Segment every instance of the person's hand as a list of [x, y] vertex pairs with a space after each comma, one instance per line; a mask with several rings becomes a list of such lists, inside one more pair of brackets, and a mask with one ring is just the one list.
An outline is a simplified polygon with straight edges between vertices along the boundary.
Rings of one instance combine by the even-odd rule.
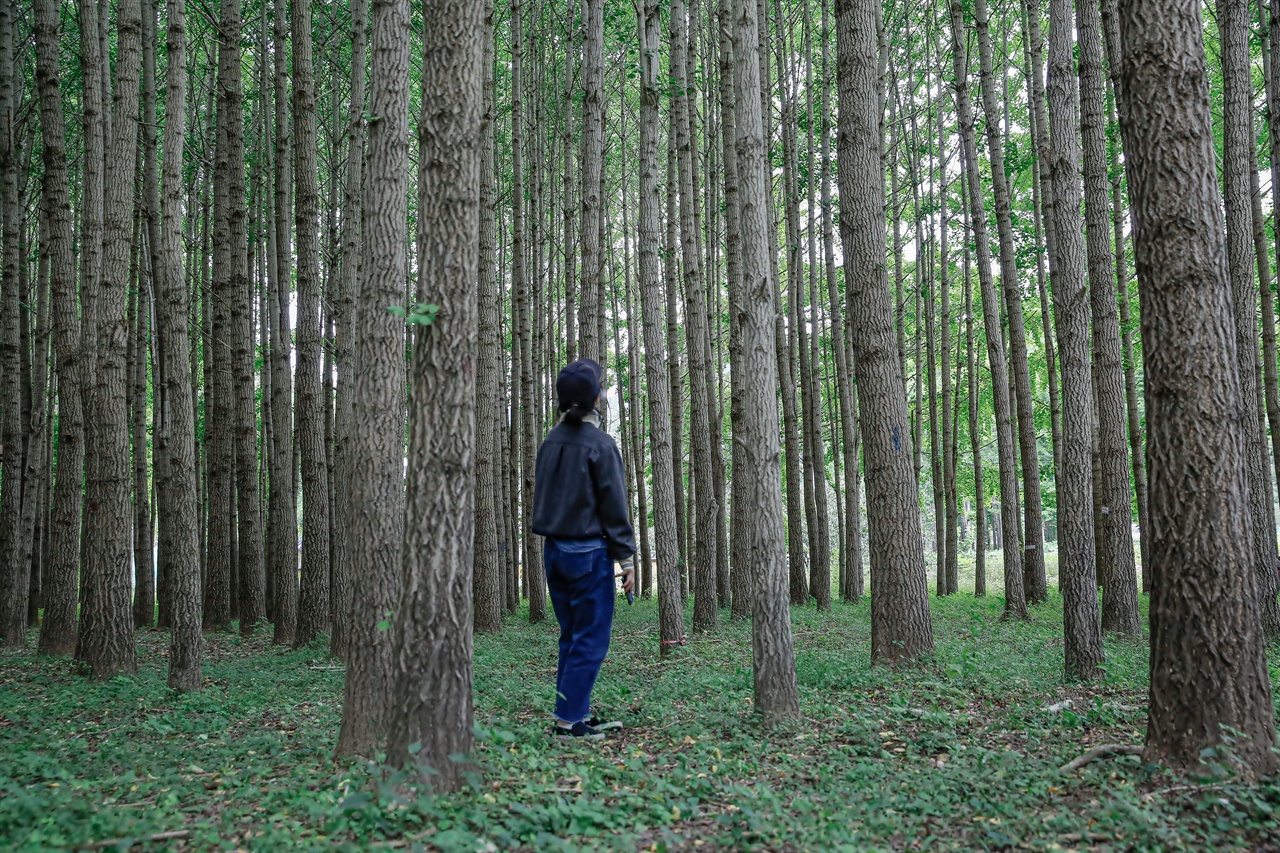
[[620, 562], [621, 574], [614, 577], [621, 577], [623, 581], [622, 585], [624, 593], [633, 593], [635, 586], [635, 578], [634, 557], [630, 557]]

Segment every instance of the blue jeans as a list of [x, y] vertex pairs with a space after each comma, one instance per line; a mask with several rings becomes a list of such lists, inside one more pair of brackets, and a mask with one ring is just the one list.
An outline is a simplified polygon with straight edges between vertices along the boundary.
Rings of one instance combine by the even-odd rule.
[[590, 716], [590, 696], [601, 666], [608, 652], [615, 599], [613, 576], [613, 562], [608, 556], [603, 540], [596, 542], [563, 541], [547, 538], [544, 545], [544, 563], [552, 605], [561, 628], [557, 674], [555, 716], [563, 722], [573, 723], [585, 720]]

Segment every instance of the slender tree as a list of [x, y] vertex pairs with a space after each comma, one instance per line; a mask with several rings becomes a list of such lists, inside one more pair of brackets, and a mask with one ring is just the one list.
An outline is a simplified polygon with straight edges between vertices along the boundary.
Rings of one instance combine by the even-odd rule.
[[292, 106], [294, 135], [294, 184], [296, 188], [297, 274], [298, 287], [297, 310], [297, 413], [295, 432], [300, 458], [303, 495], [302, 572], [295, 646], [306, 646], [328, 629], [330, 608], [329, 486], [325, 452], [325, 405], [321, 367], [322, 330], [321, 315], [321, 287], [317, 233], [319, 222], [319, 194], [316, 159], [316, 99], [313, 61], [311, 5], [307, 0], [290, 0], [293, 68]]
[[1064, 408], [1061, 478], [1058, 484], [1059, 572], [1064, 607], [1065, 663], [1068, 676], [1090, 680], [1098, 677], [1103, 659], [1096, 577], [1091, 443], [1093, 404], [1093, 378], [1090, 371], [1089, 306], [1085, 277], [1080, 184], [1081, 140], [1078, 134], [1077, 80], [1074, 68], [1071, 0], [1051, 0], [1050, 15], [1048, 92], [1050, 133], [1049, 154], [1054, 223], [1058, 252], [1050, 260]]
[[1006, 603], [1004, 618], [1027, 619], [1017, 512], [1017, 486], [1014, 431], [1008, 381], [1009, 368], [1005, 356], [1000, 317], [1000, 302], [992, 281], [986, 210], [979, 178], [977, 149], [974, 137], [974, 121], [966, 76], [966, 60], [960, 0], [951, 0], [950, 7], [953, 64], [957, 109], [961, 130], [971, 227], [976, 253], [976, 262], [982, 302], [996, 426], [1001, 498], [1001, 537], [1003, 548]]
[[743, 243], [743, 297], [740, 322], [743, 345], [743, 447], [747, 451], [736, 474], [743, 482], [741, 511], [751, 513], [750, 566], [741, 567], [754, 575], [752, 639], [755, 707], [767, 721], [776, 722], [797, 718], [800, 711], [788, 601], [788, 575], [784, 545], [776, 392], [777, 386], [773, 305], [775, 287], [768, 254], [768, 174], [766, 168], [761, 96], [760, 32], [756, 4], [750, 0], [735, 0], [736, 65], [738, 86], [737, 119], [741, 235]]

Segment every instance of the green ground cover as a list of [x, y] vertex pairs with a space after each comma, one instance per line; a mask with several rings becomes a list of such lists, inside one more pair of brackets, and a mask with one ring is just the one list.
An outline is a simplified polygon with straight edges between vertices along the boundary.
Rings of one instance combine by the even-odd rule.
[[[139, 674], [94, 684], [74, 675], [70, 663], [26, 654], [0, 656], [0, 850], [45, 851], [119, 838], [122, 849], [141, 836], [186, 831], [187, 836], [134, 849], [231, 850], [330, 849], [553, 850], [1280, 850], [1280, 779], [1249, 786], [1228, 778], [1178, 779], [1129, 757], [1098, 760], [1071, 774], [1057, 768], [1097, 743], [1140, 744], [1145, 730], [1146, 640], [1109, 639], [1105, 682], [1089, 686], [1063, 683], [1060, 600], [1037, 606], [1030, 624], [999, 623], [1000, 599], [961, 595], [932, 603], [937, 656], [930, 665], [898, 670], [869, 666], [869, 604], [838, 605], [828, 614], [796, 609], [794, 627], [804, 723], [786, 730], [763, 730], [752, 716], [749, 627], [735, 622], [693, 638], [677, 660], [658, 662], [655, 602], [620, 605], [612, 652], [597, 692], [598, 706], [619, 713], [628, 729], [603, 745], [555, 743], [545, 734], [555, 665], [555, 628], [509, 617], [501, 634], [476, 638], [478, 772], [471, 788], [456, 796], [434, 797], [369, 764], [332, 761], [341, 713], [342, 671], [319, 650], [281, 651], [260, 638], [209, 637], [204, 692], [180, 697], [165, 688], [165, 635], [141, 631]], [[1280, 682], [1279, 654], [1272, 650], [1272, 683]]]

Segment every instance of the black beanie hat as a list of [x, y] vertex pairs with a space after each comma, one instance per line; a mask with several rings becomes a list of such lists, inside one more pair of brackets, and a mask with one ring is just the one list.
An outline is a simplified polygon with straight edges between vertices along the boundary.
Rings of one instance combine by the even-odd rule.
[[556, 389], [560, 411], [567, 411], [576, 406], [580, 409], [589, 411], [593, 409], [600, 394], [600, 379], [603, 371], [598, 363], [590, 359], [580, 359], [560, 369], [556, 384]]

